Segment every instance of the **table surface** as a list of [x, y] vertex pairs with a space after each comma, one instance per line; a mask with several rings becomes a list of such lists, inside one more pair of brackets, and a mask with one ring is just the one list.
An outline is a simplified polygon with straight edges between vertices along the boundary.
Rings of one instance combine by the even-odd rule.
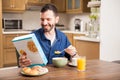
[[87, 66], [86, 64], [87, 68], [86, 71], [83, 72], [77, 71], [76, 67], [74, 67], [68, 66], [68, 65], [62, 68], [57, 68], [52, 65], [50, 65], [44, 66], [48, 68], [49, 72], [46, 74], [40, 76], [34, 77], [29, 77], [21, 75], [20, 72], [21, 69], [16, 67], [14, 68], [0, 69], [0, 80], [120, 80], [120, 64], [115, 63], [111, 62], [109, 62], [98, 60], [88, 60], [87, 62]]

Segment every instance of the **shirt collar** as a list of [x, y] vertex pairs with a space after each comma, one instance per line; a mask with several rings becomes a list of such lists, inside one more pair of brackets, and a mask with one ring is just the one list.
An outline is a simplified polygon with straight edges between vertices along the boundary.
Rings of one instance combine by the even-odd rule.
[[41, 34], [42, 32], [41, 36], [42, 40], [48, 40], [45, 36], [43, 28], [41, 28]]
[[[61, 31], [55, 28], [56, 36], [56, 40], [60, 40], [60, 37], [59, 34], [60, 36], [59, 32]], [[41, 33], [43, 33], [41, 38], [44, 40], [48, 40], [45, 36], [44, 31], [45, 30], [41, 29]]]
[[61, 31], [55, 28], [56, 35], [56, 39], [59, 40], [60, 40], [60, 33], [59, 35], [60, 32]]

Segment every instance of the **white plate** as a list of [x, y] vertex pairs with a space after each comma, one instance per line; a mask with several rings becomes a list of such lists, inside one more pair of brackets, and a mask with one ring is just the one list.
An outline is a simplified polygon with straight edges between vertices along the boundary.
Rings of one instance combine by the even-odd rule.
[[76, 67], [78, 65], [74, 65], [70, 62], [67, 64], [70, 66]]
[[34, 76], [32, 77], [36, 76], [40, 76], [45, 74], [48, 73], [48, 69], [47, 68], [43, 68], [45, 69], [42, 73], [35, 75], [27, 74], [22, 71], [20, 73], [25, 76]]

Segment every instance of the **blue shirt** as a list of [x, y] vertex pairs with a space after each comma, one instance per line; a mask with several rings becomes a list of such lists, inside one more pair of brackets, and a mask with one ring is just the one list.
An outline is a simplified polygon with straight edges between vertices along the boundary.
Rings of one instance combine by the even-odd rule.
[[52, 58], [55, 57], [65, 57], [69, 58], [71, 56], [69, 55], [64, 52], [63, 52], [59, 54], [56, 54], [53, 52], [59, 50], [60, 51], [66, 48], [71, 45], [71, 44], [68, 39], [66, 35], [59, 30], [57, 29], [55, 29], [56, 33], [56, 39], [51, 47], [51, 43], [50, 40], [47, 39], [44, 34], [44, 30], [42, 29], [43, 28], [39, 29], [33, 32], [36, 36], [45, 54], [48, 60], [48, 64], [51, 64], [52, 62]]

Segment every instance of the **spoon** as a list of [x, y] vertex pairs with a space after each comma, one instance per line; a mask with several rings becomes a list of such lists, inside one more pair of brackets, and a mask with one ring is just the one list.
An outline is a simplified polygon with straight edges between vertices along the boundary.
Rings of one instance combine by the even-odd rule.
[[65, 52], [65, 49], [61, 51], [56, 51], [53, 53], [58, 54], [59, 54], [63, 52], [64, 50]]

